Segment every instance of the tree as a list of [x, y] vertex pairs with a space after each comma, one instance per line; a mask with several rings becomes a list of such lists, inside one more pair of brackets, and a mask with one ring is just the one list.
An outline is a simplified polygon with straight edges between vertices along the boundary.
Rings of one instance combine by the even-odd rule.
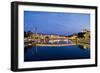
[[33, 34], [32, 33], [31, 31], [26, 32], [25, 30], [24, 32], [24, 37], [29, 37]]
[[78, 38], [84, 38], [84, 34], [86, 33], [80, 32], [78, 34]]
[[45, 38], [45, 42], [48, 43], [50, 39], [49, 38], [47, 35]]
[[28, 37], [27, 33], [28, 32], [24, 31], [24, 37]]

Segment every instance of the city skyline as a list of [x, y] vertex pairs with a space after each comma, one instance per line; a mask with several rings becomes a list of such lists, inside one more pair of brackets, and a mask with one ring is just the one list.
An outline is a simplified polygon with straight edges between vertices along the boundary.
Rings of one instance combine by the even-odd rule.
[[90, 16], [89, 14], [77, 13], [67, 13], [51, 12], [45, 12], [29, 11], [24, 11], [24, 31], [30, 31], [35, 32], [37, 29], [37, 33], [50, 34], [66, 35], [70, 35], [74, 33], [80, 32], [83, 28], [85, 28], [90, 31]]

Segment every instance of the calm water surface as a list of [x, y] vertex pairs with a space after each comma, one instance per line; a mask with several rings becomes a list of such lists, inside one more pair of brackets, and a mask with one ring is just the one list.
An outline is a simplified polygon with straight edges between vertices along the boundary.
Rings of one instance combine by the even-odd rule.
[[54, 47], [48, 46], [50, 47], [44, 46], [37, 46], [39, 47], [34, 47], [26, 49], [24, 53], [24, 60], [25, 62], [30, 61], [41, 61], [54, 60], [58, 60], [73, 59], [85, 59], [90, 58], [90, 49], [82, 49], [77, 46], [59, 46], [61, 47], [57, 46], [59, 47], [52, 46]]

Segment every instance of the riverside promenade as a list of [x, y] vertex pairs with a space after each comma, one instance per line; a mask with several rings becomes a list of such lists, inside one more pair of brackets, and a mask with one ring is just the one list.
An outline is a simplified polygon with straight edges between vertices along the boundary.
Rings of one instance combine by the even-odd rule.
[[36, 46], [70, 46], [75, 45], [77, 44], [36, 44]]

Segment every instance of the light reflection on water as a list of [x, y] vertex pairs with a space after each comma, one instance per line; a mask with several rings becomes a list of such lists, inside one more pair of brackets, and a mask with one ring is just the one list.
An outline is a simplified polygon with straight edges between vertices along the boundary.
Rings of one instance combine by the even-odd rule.
[[82, 49], [77, 46], [73, 45], [75, 46], [40, 46], [28, 48], [24, 53], [24, 60], [25, 62], [30, 61], [39, 61], [54, 60], [58, 60], [73, 59], [85, 59], [90, 58], [90, 49]]

